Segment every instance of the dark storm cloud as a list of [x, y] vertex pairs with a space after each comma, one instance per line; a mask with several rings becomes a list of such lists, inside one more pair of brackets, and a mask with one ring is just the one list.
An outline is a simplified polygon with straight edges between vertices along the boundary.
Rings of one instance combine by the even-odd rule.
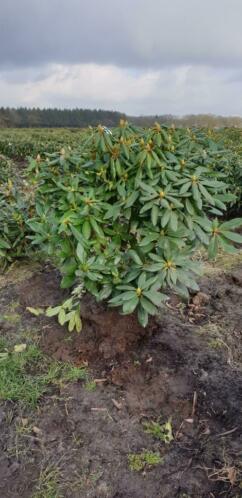
[[0, 22], [0, 64], [5, 65], [35, 65], [52, 62], [63, 63], [95, 62], [102, 63], [111, 62], [126, 63], [125, 58], [127, 54], [129, 60], [129, 40], [118, 31], [124, 23], [121, 5], [116, 5], [114, 9], [110, 1], [97, 0], [86, 2], [75, 0], [1, 0], [5, 2], [1, 7]]
[[242, 61], [242, 0], [154, 0], [0, 0], [0, 67], [35, 66], [50, 63], [84, 63], [113, 64], [126, 67], [157, 68], [170, 64], [204, 64], [220, 66], [239, 65]]

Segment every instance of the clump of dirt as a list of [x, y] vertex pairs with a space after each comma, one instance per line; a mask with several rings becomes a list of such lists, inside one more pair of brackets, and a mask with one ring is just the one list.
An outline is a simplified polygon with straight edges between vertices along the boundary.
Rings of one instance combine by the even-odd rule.
[[[46, 333], [43, 334], [42, 341], [42, 346], [44, 350], [50, 353], [58, 359], [68, 359], [79, 363], [97, 361], [97, 358], [101, 357], [105, 360], [116, 357], [125, 353], [135, 347], [141, 339], [153, 333], [157, 326], [154, 322], [149, 327], [148, 331], [139, 325], [137, 318], [134, 314], [126, 316], [119, 314], [117, 310], [107, 309], [105, 305], [96, 303], [95, 299], [89, 295], [85, 295], [81, 303], [81, 312], [83, 324], [83, 329], [80, 335], [74, 333], [70, 342], [66, 343], [66, 330], [59, 326], [55, 320], [51, 320], [45, 321], [45, 327]], [[33, 276], [31, 278], [20, 284], [18, 290], [20, 303], [24, 308], [29, 307], [53, 306], [61, 303], [64, 299], [64, 294], [59, 287], [59, 278], [57, 273], [50, 270]]]
[[58, 273], [51, 268], [47, 267], [32, 275], [28, 278], [19, 283], [18, 287], [18, 291], [20, 303], [24, 308], [29, 307], [46, 307], [56, 305], [61, 303], [64, 298], [64, 294], [60, 288], [60, 278]]
[[[175, 299], [145, 331], [138, 325], [134, 316], [126, 317], [95, 303], [87, 295], [82, 304], [84, 328], [80, 334], [69, 334], [54, 321], [33, 316], [26, 312], [26, 306], [56, 305], [62, 301], [64, 294], [59, 289], [59, 276], [49, 268], [10, 288], [7, 294], [20, 302], [19, 312], [22, 317], [21, 328], [39, 329], [41, 346], [50, 355], [59, 359], [68, 359], [77, 364], [88, 363], [97, 387], [91, 390], [81, 382], [59, 387], [59, 394], [42, 398], [37, 412], [21, 411], [18, 405], [2, 404], [0, 435], [2, 460], [0, 468], [0, 496], [7, 498], [32, 498], [42, 478], [55, 475], [56, 496], [68, 498], [240, 498], [242, 477], [241, 457], [242, 397], [242, 372], [239, 364], [241, 347], [237, 336], [241, 331], [241, 284], [239, 271], [218, 275], [211, 280], [206, 277], [201, 283], [201, 294], [192, 298], [189, 307], [183, 307]], [[140, 473], [129, 468], [128, 458], [130, 454], [139, 454], [145, 451], [160, 453], [161, 464], [148, 466]], [[170, 420], [173, 438], [169, 444], [145, 432], [144, 422], [151, 421], [163, 424]], [[219, 324], [219, 339], [228, 346], [212, 347], [211, 324]], [[24, 435], [16, 431], [16, 425], [27, 418]], [[16, 456], [16, 432], [18, 436], [18, 451]]]

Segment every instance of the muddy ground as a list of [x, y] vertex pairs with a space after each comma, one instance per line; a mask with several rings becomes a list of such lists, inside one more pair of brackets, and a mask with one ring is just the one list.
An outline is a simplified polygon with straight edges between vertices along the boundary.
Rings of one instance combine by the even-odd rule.
[[[172, 296], [169, 306], [163, 309], [146, 331], [140, 328], [134, 316], [121, 318], [116, 311], [108, 311], [86, 296], [82, 305], [84, 328], [80, 334], [70, 333], [58, 325], [54, 319], [44, 319], [30, 314], [25, 308], [59, 304], [63, 298], [57, 273], [50, 268], [14, 268], [0, 283], [0, 323], [1, 335], [19, 343], [24, 333], [25, 340], [36, 341], [44, 352], [55, 360], [70, 361], [80, 366], [85, 365], [93, 380], [89, 390], [82, 381], [60, 385], [47, 390], [38, 403], [37, 408], [31, 409], [20, 402], [0, 401], [0, 498], [233, 498], [242, 496], [242, 299], [242, 262], [226, 269], [208, 268], [207, 275], [201, 280], [201, 293], [192, 297], [188, 307]], [[144, 431], [144, 422], [153, 421], [163, 424], [171, 420], [173, 440], [167, 443]], [[129, 457], [145, 451], [159, 453], [162, 461], [156, 465], [146, 465], [139, 471], [130, 468]]]

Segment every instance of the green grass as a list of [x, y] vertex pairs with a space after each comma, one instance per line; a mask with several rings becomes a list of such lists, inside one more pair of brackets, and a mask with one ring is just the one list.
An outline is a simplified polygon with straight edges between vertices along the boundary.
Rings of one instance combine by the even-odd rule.
[[26, 346], [26, 349], [21, 352], [16, 352], [12, 346], [10, 350], [8, 343], [4, 338], [0, 338], [0, 399], [5, 400], [20, 401], [28, 405], [35, 406], [40, 397], [45, 393], [49, 386], [54, 385], [62, 385], [69, 382], [74, 382], [78, 380], [87, 380], [87, 371], [83, 368], [79, 368], [69, 363], [64, 363], [51, 360], [44, 355], [37, 346], [33, 344]]
[[97, 386], [96, 382], [94, 380], [90, 380], [86, 382], [84, 386], [86, 390], [90, 392], [95, 391], [95, 390]]
[[150, 467], [163, 463], [163, 460], [158, 452], [142, 451], [144, 452], [140, 453], [129, 454], [128, 457], [129, 466], [130, 470], [138, 472], [143, 470], [147, 467]]
[[0, 399], [11, 400], [17, 401], [21, 400], [32, 405], [35, 405], [37, 401], [44, 391], [45, 383], [43, 374], [31, 375], [30, 370], [35, 368], [42, 355], [36, 346], [30, 346], [22, 353], [18, 353], [3, 351], [0, 357]]
[[39, 251], [30, 260], [20, 261], [16, 260], [11, 264], [3, 275], [0, 275], [0, 289], [5, 287], [10, 284], [16, 284], [21, 282], [31, 277], [34, 273], [40, 269], [40, 261], [36, 261], [39, 256]]
[[12, 314], [6, 314], [2, 316], [0, 314], [0, 319], [4, 319], [3, 320], [12, 324], [16, 324], [20, 322], [21, 320], [21, 316], [19, 314], [15, 313], [10, 313]]
[[152, 421], [144, 423], [144, 431], [149, 434], [153, 436], [153, 437], [162, 441], [168, 444], [173, 440], [172, 430], [172, 426], [170, 420], [164, 424], [161, 425], [157, 422]]
[[34, 493], [32, 494], [31, 498], [63, 498], [63, 494], [59, 490], [60, 472], [58, 468], [52, 465], [50, 465], [41, 471], [38, 482], [37, 482]]
[[203, 275], [209, 275], [215, 276], [221, 274], [219, 273], [224, 273], [228, 272], [241, 265], [242, 261], [242, 250], [238, 250], [236, 254], [231, 255], [224, 252], [220, 250], [215, 260], [209, 260], [205, 251], [206, 250], [199, 250], [196, 255], [196, 259], [201, 261], [203, 265]]

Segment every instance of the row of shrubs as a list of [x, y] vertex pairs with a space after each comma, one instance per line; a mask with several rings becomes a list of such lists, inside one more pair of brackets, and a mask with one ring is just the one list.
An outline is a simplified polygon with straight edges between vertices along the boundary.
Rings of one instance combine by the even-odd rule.
[[35, 249], [41, 250], [57, 267], [62, 275], [62, 287], [70, 289], [70, 298], [56, 309], [48, 311], [49, 315], [57, 314], [61, 323], [69, 323], [69, 329], [80, 328], [80, 296], [86, 291], [94, 295], [97, 300], [107, 300], [109, 305], [118, 307], [124, 315], [136, 311], [140, 323], [146, 327], [150, 315], [154, 315], [165, 300], [167, 288], [187, 298], [191, 290], [197, 291], [196, 277], [201, 271], [194, 255], [199, 247], [205, 248], [212, 259], [220, 249], [234, 253], [236, 244], [242, 243], [242, 237], [234, 230], [242, 224], [241, 218], [224, 221], [226, 211], [240, 202], [241, 186], [232, 172], [236, 167], [241, 171], [240, 155], [234, 149], [226, 147], [221, 138], [205, 130], [198, 130], [167, 128], [156, 123], [151, 129], [137, 128], [122, 120], [119, 127], [111, 130], [101, 126], [86, 131], [76, 148], [64, 147], [53, 153], [38, 154], [35, 159], [31, 159], [20, 183], [5, 178], [0, 189], [0, 205], [1, 209], [0, 226], [0, 253], [4, 267], [14, 258], [27, 254]]

